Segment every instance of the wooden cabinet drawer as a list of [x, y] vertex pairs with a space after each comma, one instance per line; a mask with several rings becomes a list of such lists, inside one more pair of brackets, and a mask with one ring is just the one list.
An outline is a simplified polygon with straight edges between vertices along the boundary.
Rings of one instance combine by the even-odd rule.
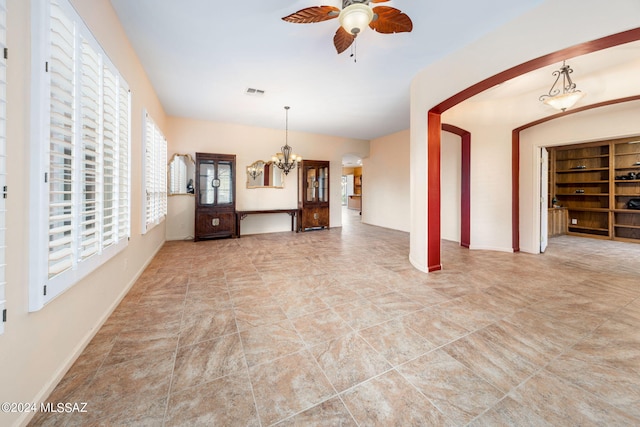
[[318, 227], [329, 227], [329, 207], [319, 207], [315, 208], [311, 208], [305, 208], [301, 210], [301, 227], [302, 229]]
[[236, 216], [234, 212], [218, 212], [212, 211], [200, 210], [196, 212], [195, 225], [196, 232], [195, 241], [205, 238], [226, 237], [235, 237], [236, 225]]

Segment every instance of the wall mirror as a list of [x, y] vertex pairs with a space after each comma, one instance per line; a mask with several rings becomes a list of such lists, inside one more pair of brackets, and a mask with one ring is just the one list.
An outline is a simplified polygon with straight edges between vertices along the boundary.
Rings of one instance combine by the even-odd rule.
[[272, 161], [266, 162], [259, 160], [246, 167], [247, 181], [247, 188], [251, 189], [254, 188], [284, 188], [284, 175], [281, 169], [273, 165]]
[[168, 166], [168, 187], [169, 195], [194, 194], [195, 163], [192, 157], [188, 154], [179, 154], [177, 153], [172, 156]]

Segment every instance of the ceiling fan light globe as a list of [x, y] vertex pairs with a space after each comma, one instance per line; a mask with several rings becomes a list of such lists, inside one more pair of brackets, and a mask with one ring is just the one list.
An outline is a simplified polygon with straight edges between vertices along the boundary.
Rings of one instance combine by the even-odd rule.
[[356, 3], [348, 6], [340, 12], [339, 19], [341, 26], [350, 34], [356, 35], [362, 31], [372, 20], [374, 15], [373, 11], [369, 5], [360, 3]]

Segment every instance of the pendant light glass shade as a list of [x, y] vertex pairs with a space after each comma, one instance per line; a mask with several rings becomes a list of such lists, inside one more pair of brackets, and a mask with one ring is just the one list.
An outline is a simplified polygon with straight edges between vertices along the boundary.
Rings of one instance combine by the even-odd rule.
[[360, 3], [356, 3], [348, 6], [340, 12], [339, 19], [341, 26], [349, 33], [355, 35], [359, 34], [370, 23], [373, 18], [374, 13], [370, 6]]
[[573, 107], [578, 100], [582, 98], [585, 94], [579, 91], [575, 91], [577, 92], [567, 93], [548, 98], [546, 98], [543, 102], [548, 105], [558, 110], [564, 111], [569, 108]]

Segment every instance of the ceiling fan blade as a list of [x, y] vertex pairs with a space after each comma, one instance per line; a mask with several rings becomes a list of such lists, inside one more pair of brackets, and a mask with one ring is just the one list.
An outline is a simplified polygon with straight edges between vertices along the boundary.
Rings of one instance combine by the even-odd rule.
[[334, 37], [334, 44], [338, 54], [342, 53], [344, 51], [349, 48], [355, 39], [354, 35], [348, 32], [347, 32], [342, 26], [338, 28]]
[[404, 32], [411, 32], [413, 27], [411, 19], [406, 14], [395, 8], [384, 6], [373, 7], [373, 11], [377, 16], [377, 20], [375, 17], [369, 25], [375, 31], [386, 34]]
[[313, 23], [320, 22], [336, 18], [340, 12], [339, 8], [332, 6], [316, 6], [310, 7], [301, 10], [282, 18], [285, 21], [293, 23]]

